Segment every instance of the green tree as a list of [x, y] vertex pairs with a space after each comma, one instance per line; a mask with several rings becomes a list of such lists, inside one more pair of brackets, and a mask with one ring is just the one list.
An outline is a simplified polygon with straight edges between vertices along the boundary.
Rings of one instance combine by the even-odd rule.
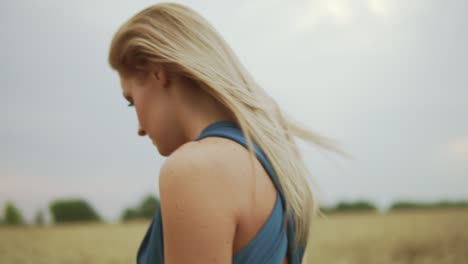
[[51, 203], [49, 207], [53, 220], [56, 223], [74, 222], [87, 221], [100, 221], [100, 217], [97, 213], [86, 201], [77, 199], [70, 199], [68, 200], [56, 200]]
[[143, 200], [140, 206], [139, 210], [141, 217], [149, 219], [151, 219], [156, 212], [159, 205], [159, 200], [154, 196], [150, 195], [143, 199]]
[[336, 206], [335, 211], [339, 212], [354, 211], [375, 211], [377, 210], [376, 206], [371, 203], [372, 202], [364, 201], [358, 201], [354, 202], [341, 202]]
[[157, 210], [159, 206], [159, 199], [156, 197], [152, 195], [147, 195], [142, 201], [138, 207], [134, 208], [128, 208], [122, 213], [121, 220], [124, 221], [132, 220], [137, 219], [152, 219]]
[[24, 224], [24, 221], [22, 215], [20, 211], [17, 207], [14, 206], [12, 202], [7, 202], [5, 206], [4, 213], [4, 223], [8, 225], [20, 225]]
[[398, 201], [393, 204], [390, 208], [390, 211], [403, 210], [427, 209], [442, 208], [459, 208], [468, 207], [468, 202], [466, 201], [449, 201], [441, 200], [443, 201], [433, 202], [429, 202], [407, 201]]
[[123, 221], [127, 221], [136, 219], [141, 218], [140, 213], [139, 214], [138, 210], [131, 208], [127, 208], [122, 215], [121, 220]]

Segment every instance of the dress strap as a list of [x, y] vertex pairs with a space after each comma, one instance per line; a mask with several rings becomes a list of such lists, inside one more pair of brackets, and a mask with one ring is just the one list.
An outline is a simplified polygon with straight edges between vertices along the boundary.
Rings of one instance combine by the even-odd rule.
[[[212, 136], [227, 138], [235, 141], [242, 145], [246, 148], [248, 148], [247, 142], [240, 128], [236, 123], [229, 121], [219, 121], [210, 125], [204, 129], [201, 133], [195, 140], [197, 141], [207, 137], [214, 137]], [[285, 209], [285, 200], [281, 186], [279, 183], [277, 176], [264, 152], [259, 148], [255, 142], [253, 145], [256, 156], [259, 160], [263, 167], [270, 176], [275, 186], [279, 193], [283, 205], [283, 209]]]

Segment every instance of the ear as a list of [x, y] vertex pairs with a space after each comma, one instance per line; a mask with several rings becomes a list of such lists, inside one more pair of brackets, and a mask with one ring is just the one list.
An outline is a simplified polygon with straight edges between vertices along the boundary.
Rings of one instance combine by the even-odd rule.
[[167, 70], [162, 66], [154, 66], [152, 70], [152, 74], [153, 76], [160, 85], [165, 88], [168, 87], [169, 87], [169, 75]]

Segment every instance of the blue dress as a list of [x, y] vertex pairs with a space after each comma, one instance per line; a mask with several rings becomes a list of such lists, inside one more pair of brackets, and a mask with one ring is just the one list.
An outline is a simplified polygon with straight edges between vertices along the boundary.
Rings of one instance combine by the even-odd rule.
[[[301, 247], [292, 253], [292, 244], [287, 241], [294, 241], [294, 230], [291, 220], [286, 228], [284, 224], [285, 212], [285, 202], [283, 192], [276, 175], [264, 153], [260, 150], [258, 146], [254, 145], [255, 152], [258, 159], [271, 178], [278, 192], [275, 205], [268, 219], [253, 239], [233, 257], [232, 264], [282, 264], [284, 258], [287, 254], [289, 264], [300, 264], [304, 254], [305, 247]], [[161, 210], [158, 208], [147, 231], [138, 251], [137, 258], [137, 264], [164, 264], [164, 256], [163, 233]], [[196, 140], [199, 140], [206, 137], [223, 137], [237, 142], [247, 148], [247, 144], [241, 130], [235, 123], [226, 121], [220, 121], [212, 124], [205, 128]]]

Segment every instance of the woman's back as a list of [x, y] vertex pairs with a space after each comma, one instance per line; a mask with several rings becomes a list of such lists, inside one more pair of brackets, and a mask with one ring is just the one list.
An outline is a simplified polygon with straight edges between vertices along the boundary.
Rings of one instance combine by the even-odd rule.
[[[284, 259], [284, 252], [288, 252], [289, 264], [299, 264], [310, 234], [312, 220], [318, 209], [317, 198], [310, 187], [309, 172], [295, 140], [295, 136], [331, 150], [336, 150], [333, 143], [285, 116], [276, 102], [255, 80], [248, 72], [223, 38], [207, 20], [190, 8], [179, 4], [161, 3], [149, 7], [137, 13], [121, 26], [113, 37], [109, 53], [109, 63], [119, 74], [124, 96], [135, 109], [139, 125], [138, 134], [148, 136], [161, 155], [170, 156], [159, 173], [161, 206], [143, 243], [139, 256], [142, 263], [161, 263], [165, 259], [170, 263], [229, 263], [234, 256], [252, 256], [259, 263], [266, 261], [267, 253], [274, 255], [275, 263], [281, 263]], [[203, 139], [197, 137], [204, 128], [219, 120], [234, 120], [241, 128], [222, 127], [222, 131], [229, 131], [227, 136], [210, 134], [210, 137], [227, 137], [227, 140]], [[234, 140], [246, 147], [242, 132], [249, 141], [258, 144], [257, 150], [249, 144], [249, 152], [255, 151], [265, 171], [259, 169], [258, 161], [251, 172], [246, 151], [228, 140]], [[264, 249], [255, 245], [267, 245]], [[144, 261], [153, 257], [158, 260]]]
[[[217, 177], [227, 181], [225, 186], [230, 186], [232, 190], [218, 190], [225, 192], [229, 199], [234, 200], [237, 206], [236, 227], [232, 249], [233, 255], [233, 263], [275, 263], [279, 264], [288, 263], [286, 257], [288, 241], [284, 224], [284, 198], [278, 190], [278, 182], [269, 162], [257, 147], [257, 157], [251, 169], [249, 155], [245, 147], [246, 143], [241, 131], [233, 122], [216, 122], [205, 129], [193, 144], [198, 144], [191, 147], [199, 151], [216, 152], [224, 161], [216, 160], [223, 163], [214, 166], [223, 166], [228, 175]], [[162, 233], [162, 217], [161, 210], [158, 210], [140, 248], [138, 256], [138, 263], [163, 263], [164, 257]], [[298, 263], [297, 257], [288, 264]], [[160, 203], [164, 207], [164, 200]], [[160, 252], [150, 252], [155, 250]], [[198, 155], [207, 155], [202, 153]]]

